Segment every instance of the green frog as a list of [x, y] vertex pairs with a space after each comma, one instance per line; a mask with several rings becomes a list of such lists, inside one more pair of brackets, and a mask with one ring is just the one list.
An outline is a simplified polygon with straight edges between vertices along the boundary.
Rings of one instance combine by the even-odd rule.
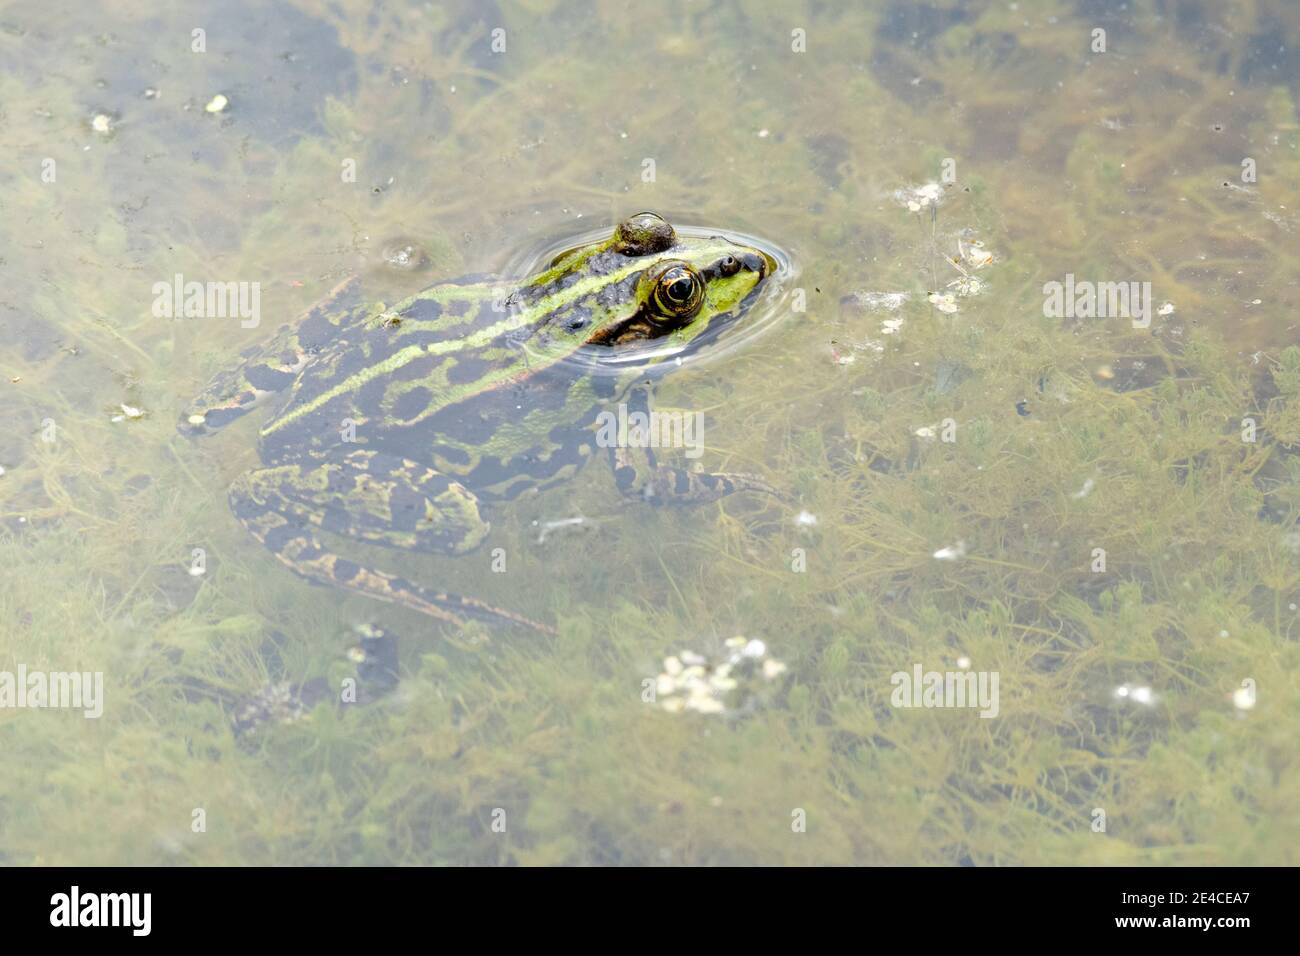
[[228, 494], [235, 517], [280, 561], [307, 579], [405, 606], [457, 625], [476, 618], [551, 632], [551, 626], [467, 596], [447, 593], [338, 555], [321, 541], [328, 535], [412, 551], [462, 555], [481, 545], [490, 528], [489, 515], [526, 491], [547, 488], [569, 479], [599, 451], [607, 451], [619, 492], [654, 502], [714, 500], [739, 491], [775, 492], [756, 475], [698, 473], [658, 462], [649, 448], [598, 447], [597, 413], [617, 399], [646, 410], [657, 371], [669, 370], [740, 317], [778, 265], [765, 251], [719, 236], [681, 235], [659, 215], [644, 212], [621, 222], [607, 238], [561, 253], [544, 270], [519, 282], [480, 276], [439, 283], [391, 307], [362, 303], [355, 278], [210, 383], [180, 417], [183, 433], [209, 435], [276, 395], [278, 407], [259, 430], [260, 467], [237, 478]]

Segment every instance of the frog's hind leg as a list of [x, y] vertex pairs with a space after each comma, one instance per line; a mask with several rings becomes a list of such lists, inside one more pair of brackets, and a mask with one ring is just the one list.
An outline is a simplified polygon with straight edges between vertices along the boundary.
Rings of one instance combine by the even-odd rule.
[[415, 609], [432, 617], [461, 625], [469, 618], [522, 626], [546, 633], [555, 633], [551, 627], [472, 598], [428, 589], [409, 580], [361, 565], [332, 553], [317, 538], [321, 530], [372, 543], [410, 550], [461, 554], [473, 549], [484, 539], [490, 526], [479, 514], [477, 497], [457, 482], [424, 465], [374, 451], [358, 450], [330, 462], [307, 460], [256, 470], [239, 478], [230, 489], [231, 505], [237, 517], [279, 560], [304, 578]]
[[217, 375], [182, 413], [178, 427], [187, 434], [200, 435], [216, 431], [252, 410], [265, 399], [292, 384], [314, 350], [329, 342], [361, 311], [359, 277], [353, 276], [341, 282], [324, 298], [291, 323], [281, 326], [273, 338], [246, 351], [238, 365]]

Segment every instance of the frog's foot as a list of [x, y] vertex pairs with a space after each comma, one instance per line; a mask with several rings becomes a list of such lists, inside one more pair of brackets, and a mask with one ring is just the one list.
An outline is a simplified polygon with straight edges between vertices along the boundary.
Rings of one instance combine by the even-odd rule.
[[[788, 496], [758, 476], [744, 473], [715, 473], [695, 472], [659, 463], [652, 449], [637, 447], [611, 447], [610, 462], [618, 490], [625, 497], [643, 500], [653, 504], [685, 504], [710, 502], [738, 492], [755, 491], [787, 500]], [[632, 385], [625, 397], [629, 411], [649, 415], [651, 406], [651, 391], [643, 385]]]
[[244, 359], [238, 366], [218, 374], [182, 413], [178, 427], [185, 434], [200, 435], [216, 431], [254, 409], [265, 399], [291, 385], [313, 350], [332, 340], [355, 314], [359, 306], [360, 280], [354, 275], [335, 286], [328, 295], [292, 323], [282, 326], [270, 341], [253, 347], [244, 353]]
[[659, 463], [649, 449], [612, 448], [611, 461], [616, 484], [621, 494], [655, 504], [711, 502], [737, 492], [756, 491], [785, 499], [783, 493], [758, 476], [741, 473], [715, 473], [695, 472]]
[[358, 450], [332, 461], [304, 461], [256, 470], [239, 478], [230, 489], [231, 505], [237, 517], [279, 560], [304, 578], [415, 609], [432, 617], [460, 625], [470, 618], [522, 626], [552, 634], [553, 628], [472, 598], [433, 590], [406, 579], [360, 565], [328, 551], [316, 537], [319, 530], [397, 548], [458, 554], [471, 550], [485, 538], [490, 525], [480, 517], [477, 498], [457, 482], [424, 465], [374, 451]]

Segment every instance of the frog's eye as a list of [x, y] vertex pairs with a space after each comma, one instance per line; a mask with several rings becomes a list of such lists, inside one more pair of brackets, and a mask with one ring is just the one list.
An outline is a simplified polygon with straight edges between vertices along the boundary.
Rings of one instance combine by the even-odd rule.
[[689, 317], [698, 311], [704, 299], [704, 283], [696, 271], [684, 264], [674, 264], [663, 270], [656, 283], [652, 295], [652, 300], [656, 313], [665, 318], [679, 319]]

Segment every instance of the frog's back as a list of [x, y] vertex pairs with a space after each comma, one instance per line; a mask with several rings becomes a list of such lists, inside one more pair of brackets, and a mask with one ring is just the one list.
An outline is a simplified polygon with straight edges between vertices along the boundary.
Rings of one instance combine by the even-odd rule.
[[298, 333], [311, 353], [280, 408], [262, 427], [262, 447], [269, 452], [318, 447], [346, 440], [338, 435], [346, 423], [385, 423], [405, 417], [422, 397], [417, 383], [446, 381], [457, 365], [468, 357], [464, 345], [498, 317], [492, 308], [494, 288], [488, 276], [436, 284], [389, 309], [379, 304], [342, 313], [312, 315]]
[[491, 278], [475, 277], [477, 281], [437, 284], [390, 309], [370, 309], [362, 319], [340, 327], [337, 336], [306, 363], [284, 406], [263, 426], [261, 438], [264, 459], [285, 459], [342, 445], [366, 447], [429, 463], [443, 473], [456, 475], [471, 486], [508, 497], [523, 483], [549, 483], [567, 476], [585, 455], [596, 398], [592, 391], [604, 383], [575, 378], [563, 368], [543, 371], [530, 367], [524, 341], [535, 329], [528, 315], [504, 309], [502, 284]]

